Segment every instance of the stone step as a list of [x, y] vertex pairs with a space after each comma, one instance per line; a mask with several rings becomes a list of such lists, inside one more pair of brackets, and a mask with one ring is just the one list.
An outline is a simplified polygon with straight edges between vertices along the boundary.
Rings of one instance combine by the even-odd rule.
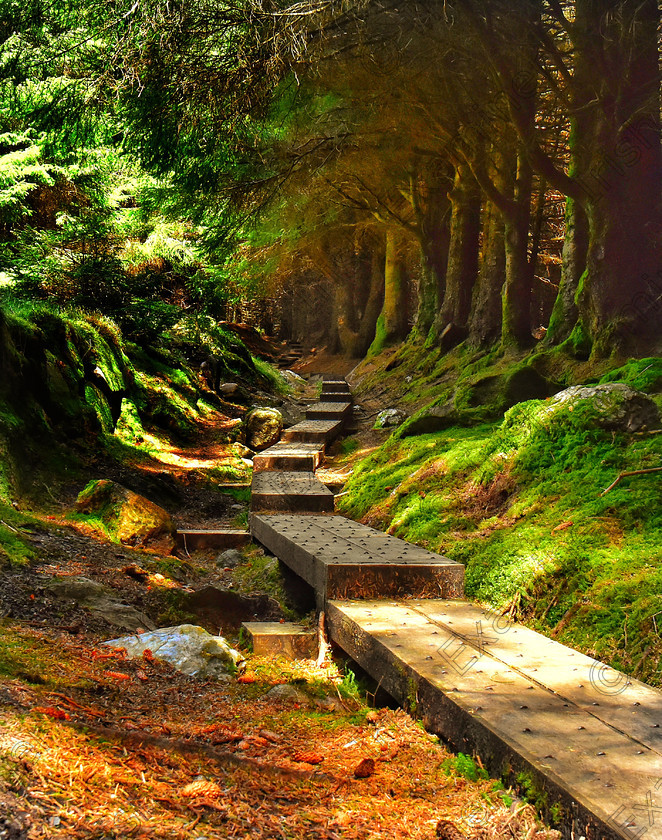
[[411, 596], [418, 597], [462, 597], [464, 567], [446, 558], [342, 517], [284, 514], [252, 514], [250, 518], [251, 533], [257, 540], [315, 589], [318, 604], [321, 608], [327, 598], [341, 599], [351, 597], [365, 598]]
[[291, 659], [316, 659], [318, 652], [317, 632], [301, 625], [289, 622], [244, 622], [242, 626], [247, 632], [252, 644], [253, 653], [258, 656], [281, 656]]
[[208, 549], [221, 549], [238, 548], [251, 543], [251, 536], [248, 530], [232, 529], [213, 529], [209, 530], [193, 529], [179, 529], [176, 535], [177, 547], [185, 551], [189, 551]]
[[296, 471], [313, 472], [322, 464], [324, 457], [324, 445], [315, 443], [311, 444], [283, 441], [255, 455], [253, 459], [253, 473], [265, 471]]
[[274, 511], [300, 513], [334, 513], [334, 494], [311, 472], [257, 472], [253, 477], [251, 500], [251, 511]]
[[309, 406], [306, 410], [306, 420], [325, 420], [330, 421], [343, 422], [351, 417], [352, 413], [352, 404], [349, 402], [340, 403], [328, 402], [319, 402]]
[[465, 602], [425, 600], [396, 603], [380, 601], [332, 602], [326, 605], [330, 637], [376, 679], [399, 703], [414, 705], [425, 726], [464, 753], [476, 751], [493, 775], [525, 773], [550, 806], [555, 802], [561, 804], [561, 823], [569, 836], [639, 838], [645, 833], [650, 840], [662, 838], [662, 693], [520, 625], [511, 624], [503, 617]]
[[333, 441], [340, 433], [342, 429], [342, 423], [339, 421], [311, 420], [313, 421], [306, 420], [299, 423], [284, 430], [281, 437], [281, 441], [326, 445]]

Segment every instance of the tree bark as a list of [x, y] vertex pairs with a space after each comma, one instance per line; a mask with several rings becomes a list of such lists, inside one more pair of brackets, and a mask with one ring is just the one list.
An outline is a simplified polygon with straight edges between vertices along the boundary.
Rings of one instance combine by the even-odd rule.
[[456, 168], [453, 187], [449, 195], [451, 206], [450, 238], [446, 276], [446, 287], [443, 301], [435, 320], [434, 330], [437, 337], [441, 336], [450, 325], [456, 337], [460, 339], [466, 335], [467, 324], [471, 308], [472, 295], [478, 272], [478, 263], [480, 228], [480, 191], [468, 164], [460, 163]]
[[384, 275], [384, 302], [382, 311], [383, 321], [383, 343], [392, 343], [403, 339], [407, 333], [407, 302], [406, 297], [407, 291], [406, 270], [404, 256], [404, 238], [402, 232], [394, 228], [389, 228], [386, 233], [386, 251]]
[[[656, 0], [622, 0], [618, 7], [619, 14], [606, 14], [600, 0], [577, 0], [577, 28], [580, 48], [592, 52], [601, 72], [596, 83], [599, 105], [589, 127], [590, 137], [582, 138], [585, 148], [590, 149], [590, 169], [582, 184], [587, 193], [586, 208], [589, 236], [586, 268], [577, 295], [581, 329], [590, 337], [595, 355], [643, 350], [658, 338], [661, 290], [656, 289], [655, 274], [659, 266], [660, 198], [662, 187], [662, 157], [660, 147], [660, 78], [657, 36], [659, 12]], [[594, 38], [597, 30], [603, 37]]]
[[473, 298], [469, 327], [469, 343], [476, 347], [485, 347], [495, 344], [501, 338], [502, 310], [501, 294], [505, 275], [505, 240], [503, 216], [493, 203], [487, 202], [483, 216], [483, 239], [481, 263]]

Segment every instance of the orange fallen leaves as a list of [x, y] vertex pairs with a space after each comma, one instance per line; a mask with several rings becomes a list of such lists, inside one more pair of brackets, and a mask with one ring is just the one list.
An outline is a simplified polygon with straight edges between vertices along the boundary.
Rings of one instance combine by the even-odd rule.
[[206, 780], [196, 780], [184, 786], [181, 791], [181, 795], [188, 798], [205, 798], [212, 799], [220, 797], [221, 793], [221, 789], [216, 783]]
[[257, 681], [257, 677], [252, 674], [241, 674], [237, 679], [238, 684], [252, 684]]
[[58, 708], [51, 706], [46, 707], [38, 706], [33, 707], [33, 711], [40, 713], [57, 720], [70, 720], [69, 714]]
[[321, 764], [325, 758], [317, 753], [305, 751], [298, 751], [293, 755], [294, 761], [315, 765]]
[[557, 532], [565, 530], [573, 526], [574, 522], [572, 521], [568, 521], [561, 523], [553, 528], [551, 532], [553, 534]]
[[131, 679], [130, 675], [125, 674], [123, 673], [110, 670], [103, 671], [103, 676], [109, 677], [113, 679], [122, 681], [126, 681]]

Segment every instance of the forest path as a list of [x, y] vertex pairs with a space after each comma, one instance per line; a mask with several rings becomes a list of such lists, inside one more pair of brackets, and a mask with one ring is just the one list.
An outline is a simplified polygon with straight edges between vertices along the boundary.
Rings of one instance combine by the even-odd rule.
[[[427, 728], [463, 752], [477, 752], [485, 765], [497, 776], [514, 777], [552, 815], [566, 837], [662, 837], [662, 780], [662, 693], [582, 654], [463, 599], [463, 566], [337, 515], [301, 514], [293, 503], [288, 511], [285, 481], [281, 499], [269, 512], [252, 513], [252, 535], [315, 590], [318, 607], [326, 612], [328, 635], [404, 707], [423, 720]], [[350, 389], [340, 378], [334, 384], [324, 381], [321, 400], [332, 393], [342, 399]], [[266, 465], [277, 486], [278, 461]], [[338, 417], [346, 424], [350, 414], [337, 402]], [[311, 407], [308, 422], [320, 415], [320, 407]], [[321, 459], [325, 444], [318, 443]]]

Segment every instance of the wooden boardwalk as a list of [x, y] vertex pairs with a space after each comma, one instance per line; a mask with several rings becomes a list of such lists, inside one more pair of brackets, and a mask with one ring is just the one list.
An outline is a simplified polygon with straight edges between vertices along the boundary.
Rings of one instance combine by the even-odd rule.
[[[662, 840], [662, 693], [565, 646], [463, 599], [463, 566], [440, 556], [334, 514], [315, 511], [318, 498], [326, 497], [313, 473], [323, 463], [325, 447], [353, 415], [348, 383], [328, 377], [323, 380], [321, 402], [308, 408], [306, 421], [291, 429], [287, 441], [256, 457], [251, 534], [315, 590], [318, 607], [325, 610], [330, 637], [400, 703], [421, 718], [427, 728], [464, 753], [477, 753], [493, 774], [523, 783], [549, 811], [567, 840], [598, 840], [602, 838]], [[284, 456], [298, 450], [308, 466], [290, 468]]]

